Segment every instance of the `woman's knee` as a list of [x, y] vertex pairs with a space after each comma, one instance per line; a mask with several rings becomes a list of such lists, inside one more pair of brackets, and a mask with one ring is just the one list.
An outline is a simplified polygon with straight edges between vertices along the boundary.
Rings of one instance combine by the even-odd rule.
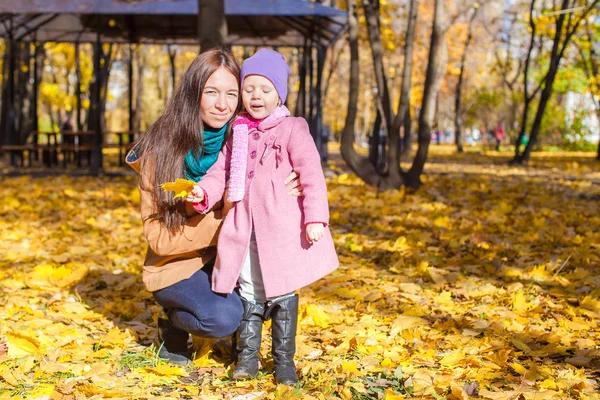
[[235, 294], [228, 296], [230, 301], [218, 305], [215, 309], [216, 312], [213, 317], [207, 320], [205, 325], [208, 337], [222, 337], [230, 335], [236, 331], [241, 321], [243, 313], [243, 308], [240, 298]]
[[204, 309], [202, 315], [198, 315], [196, 321], [196, 329], [190, 329], [190, 333], [197, 336], [215, 338], [227, 336], [235, 332], [239, 326], [243, 312], [243, 307], [238, 296], [234, 294], [227, 297], [226, 301], [214, 302], [209, 309]]

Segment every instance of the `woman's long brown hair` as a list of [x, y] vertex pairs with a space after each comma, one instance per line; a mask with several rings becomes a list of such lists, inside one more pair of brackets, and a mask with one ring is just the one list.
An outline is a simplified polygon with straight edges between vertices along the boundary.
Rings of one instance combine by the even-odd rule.
[[[164, 112], [150, 127], [147, 132], [140, 140], [136, 146], [136, 153], [141, 156], [141, 172], [151, 175], [141, 180], [142, 188], [152, 192], [156, 210], [156, 217], [173, 233], [177, 232], [187, 220], [183, 199], [173, 199], [173, 193], [164, 191], [160, 188], [160, 184], [174, 181], [180, 178], [185, 178], [184, 158], [190, 150], [198, 150], [203, 143], [203, 126], [200, 108], [202, 92], [209, 77], [218, 69], [222, 67], [232, 73], [239, 83], [240, 69], [231, 52], [225, 49], [214, 49], [201, 54], [194, 60], [186, 71], [168, 103]], [[146, 180], [151, 183], [152, 187], [144, 187]]]

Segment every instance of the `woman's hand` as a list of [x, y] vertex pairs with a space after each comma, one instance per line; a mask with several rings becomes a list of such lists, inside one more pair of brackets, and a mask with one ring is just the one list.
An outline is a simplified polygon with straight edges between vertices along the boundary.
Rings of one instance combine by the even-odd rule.
[[186, 201], [193, 203], [201, 203], [204, 199], [204, 190], [197, 186], [195, 186], [192, 190], [188, 195], [186, 199]]
[[306, 225], [306, 237], [309, 242], [311, 244], [316, 242], [323, 237], [324, 231], [324, 227], [323, 223], [310, 223]]
[[294, 171], [292, 171], [289, 176], [285, 179], [284, 183], [288, 189], [288, 194], [295, 196], [299, 196], [298, 197], [303, 195], [303, 188], [299, 180], [299, 175]]

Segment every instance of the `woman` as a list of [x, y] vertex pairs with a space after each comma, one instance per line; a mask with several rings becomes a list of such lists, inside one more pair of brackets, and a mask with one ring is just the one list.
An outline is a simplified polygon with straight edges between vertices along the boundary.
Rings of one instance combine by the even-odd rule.
[[[188, 202], [173, 200], [173, 194], [160, 190], [160, 184], [182, 178], [199, 181], [216, 160], [223, 144], [229, 133], [229, 126], [239, 107], [239, 84], [240, 68], [229, 51], [216, 48], [202, 54], [191, 63], [163, 113], [127, 156], [127, 163], [140, 174], [141, 211], [144, 233], [148, 243], [143, 275], [144, 284], [164, 310], [167, 316], [158, 320], [159, 357], [183, 366], [191, 363], [187, 342], [190, 334], [202, 337], [223, 337], [235, 332], [242, 318], [243, 306], [237, 293], [227, 295], [217, 294], [211, 290], [211, 275], [216, 253], [216, 242], [220, 225], [231, 204], [218, 204], [207, 214], [199, 215]], [[294, 173], [284, 181], [293, 195], [301, 195], [302, 190]]]

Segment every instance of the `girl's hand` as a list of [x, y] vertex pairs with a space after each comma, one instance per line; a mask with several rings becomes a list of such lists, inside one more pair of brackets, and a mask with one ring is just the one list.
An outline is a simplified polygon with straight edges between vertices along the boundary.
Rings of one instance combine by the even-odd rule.
[[323, 237], [324, 232], [324, 228], [323, 223], [309, 223], [306, 227], [306, 237], [309, 242], [311, 244], [316, 242]]
[[196, 186], [194, 186], [193, 190], [189, 193], [186, 199], [186, 201], [193, 203], [201, 203], [204, 199], [204, 192], [200, 187]]
[[285, 179], [284, 183], [288, 189], [288, 194], [295, 196], [299, 196], [298, 197], [303, 195], [303, 188], [299, 180], [299, 175], [294, 171], [292, 171], [289, 176]]

